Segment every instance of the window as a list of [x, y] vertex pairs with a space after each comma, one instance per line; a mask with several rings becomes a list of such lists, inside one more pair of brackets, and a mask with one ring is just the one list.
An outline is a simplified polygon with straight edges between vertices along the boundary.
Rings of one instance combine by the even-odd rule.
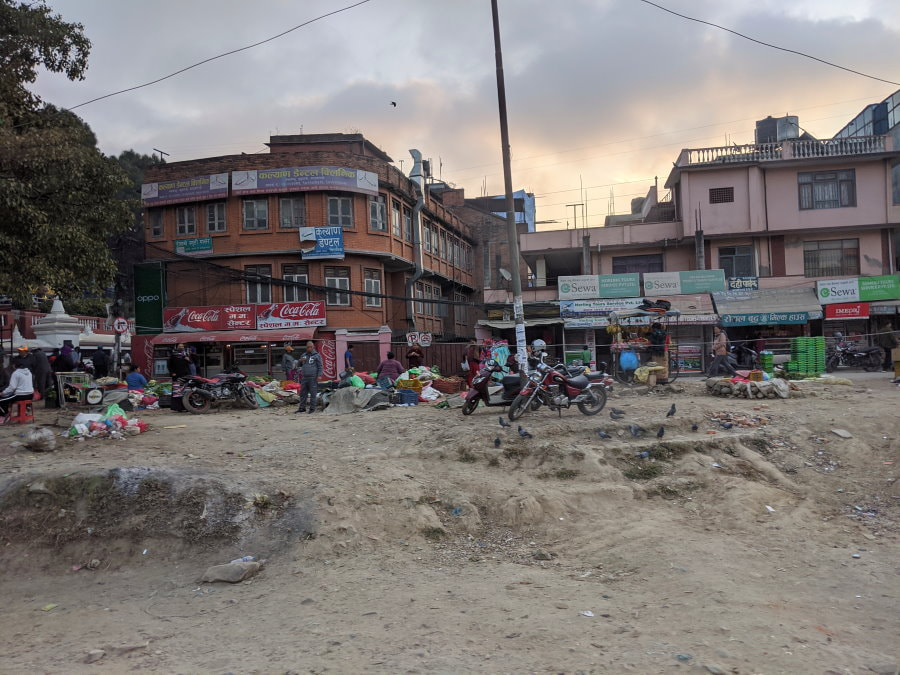
[[244, 199], [243, 204], [244, 220], [243, 229], [251, 231], [268, 230], [268, 200], [264, 198], [262, 199]]
[[419, 299], [423, 298], [424, 294], [423, 284], [420, 282], [415, 283], [414, 295], [417, 299], [415, 303], [415, 313], [420, 314], [424, 314], [424, 303]]
[[718, 250], [719, 262], [719, 267], [724, 270], [725, 277], [755, 276], [754, 253], [754, 249], [752, 245], [741, 245], [743, 246], [720, 247]]
[[[454, 319], [456, 324], [467, 324], [467, 312], [468, 308], [462, 305], [454, 305]], [[464, 303], [468, 301], [467, 297], [464, 294], [455, 292], [453, 296], [454, 303]]]
[[206, 208], [207, 216], [207, 233], [220, 233], [226, 231], [226, 225], [225, 202], [208, 203]]
[[[326, 287], [330, 288], [350, 290], [350, 267], [325, 267], [324, 270]], [[336, 306], [351, 306], [351, 298], [350, 294], [330, 290], [326, 292], [326, 304]]]
[[709, 203], [712, 204], [725, 203], [734, 202], [734, 187], [723, 187], [721, 188], [709, 188]]
[[375, 197], [371, 195], [369, 199], [370, 221], [370, 228], [375, 231], [387, 232], [387, 219], [385, 198], [382, 196]]
[[[304, 264], [288, 264], [282, 266], [282, 277], [287, 282], [293, 282], [308, 283], [308, 266]], [[309, 300], [309, 288], [288, 285], [283, 286], [283, 294], [284, 302], [299, 302]]]
[[663, 271], [663, 263], [662, 254], [651, 254], [647, 255], [641, 255], [613, 257], [613, 274], [630, 273], [654, 273]]
[[[364, 290], [369, 293], [374, 293], [381, 294], [381, 274], [380, 270], [368, 269], [364, 269]], [[370, 307], [382, 307], [382, 298], [378, 297], [365, 297], [365, 306]]]
[[423, 224], [424, 246], [424, 250], [427, 252], [431, 252], [432, 248], [432, 234], [431, 225], [427, 222]]
[[443, 230], [440, 232], [439, 247], [439, 258], [446, 260], [446, 234]]
[[406, 241], [410, 242], [414, 242], [414, 236], [411, 211], [408, 209], [403, 209], [404, 227], [404, 234]]
[[900, 162], [891, 168], [892, 184], [893, 204], [900, 205]]
[[428, 284], [424, 284], [424, 296], [426, 299], [424, 310], [425, 315], [434, 316], [434, 305], [430, 301], [433, 295], [433, 287]]
[[401, 212], [399, 203], [395, 201], [392, 201], [392, 210], [391, 214], [392, 230], [393, 237], [401, 237], [401, 231], [402, 227], [400, 217]]
[[151, 237], [156, 238], [162, 237], [164, 234], [163, 215], [163, 210], [158, 208], [157, 209], [148, 209], [148, 216], [150, 224], [150, 233]]
[[466, 251], [466, 269], [469, 271], [473, 271], [474, 263], [473, 250], [471, 245], [466, 245], [465, 249]]
[[298, 197], [280, 198], [280, 227], [284, 229], [298, 229], [305, 226], [306, 222], [306, 201], [304, 196], [296, 196]]
[[843, 275], [859, 275], [859, 239], [845, 239], [843, 240], [817, 241], [804, 242], [804, 276], [809, 277], [825, 277]]
[[271, 303], [272, 299], [271, 286], [271, 281], [272, 269], [271, 265], [256, 265], [245, 267], [245, 272], [247, 276], [247, 304], [262, 304]]
[[798, 173], [799, 205], [800, 210], [825, 209], [856, 206], [855, 183], [855, 169], [829, 172], [816, 172]]
[[176, 231], [176, 235], [196, 235], [195, 206], [176, 207], [176, 220], [177, 226]]
[[329, 226], [336, 227], [340, 227], [344, 229], [353, 229], [353, 224], [352, 201], [352, 197], [328, 196], [328, 214]]

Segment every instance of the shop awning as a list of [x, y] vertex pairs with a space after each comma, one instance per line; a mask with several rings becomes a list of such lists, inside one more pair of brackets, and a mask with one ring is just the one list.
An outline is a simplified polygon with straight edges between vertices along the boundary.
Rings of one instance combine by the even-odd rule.
[[723, 326], [751, 326], [801, 324], [824, 317], [814, 288], [790, 288], [753, 290], [745, 289], [712, 293], [715, 305]]
[[182, 343], [215, 343], [219, 342], [232, 343], [286, 342], [306, 341], [313, 338], [316, 328], [311, 327], [280, 330], [197, 332], [175, 333], [164, 333], [153, 337], [151, 341], [153, 345], [166, 345]]
[[[478, 321], [478, 325], [482, 326], [486, 326], [497, 329], [515, 329], [515, 321], [493, 320], [485, 320], [483, 319]], [[536, 319], [526, 319], [525, 323], [526, 327], [530, 327], [563, 324], [563, 318], [538, 318]]]

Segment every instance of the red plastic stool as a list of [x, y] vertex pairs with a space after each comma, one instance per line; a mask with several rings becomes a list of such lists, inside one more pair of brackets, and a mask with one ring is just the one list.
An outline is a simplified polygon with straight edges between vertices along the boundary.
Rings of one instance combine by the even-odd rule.
[[18, 401], [13, 403], [10, 409], [9, 423], [26, 424], [35, 422], [33, 411], [33, 401]]

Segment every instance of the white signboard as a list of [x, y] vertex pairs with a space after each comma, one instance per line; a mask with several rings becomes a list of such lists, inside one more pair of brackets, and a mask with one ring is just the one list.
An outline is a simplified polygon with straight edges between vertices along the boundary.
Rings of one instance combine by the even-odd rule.
[[846, 303], [858, 302], [860, 299], [858, 278], [843, 279], [827, 280], [817, 282], [817, 291], [818, 299], [821, 304]]
[[654, 295], [665, 294], [681, 294], [681, 280], [679, 272], [663, 272], [661, 273], [643, 273], [643, 287], [645, 293]]
[[596, 275], [579, 275], [575, 276], [561, 276], [558, 278], [559, 300], [585, 299], [596, 298], [600, 297], [599, 277]]

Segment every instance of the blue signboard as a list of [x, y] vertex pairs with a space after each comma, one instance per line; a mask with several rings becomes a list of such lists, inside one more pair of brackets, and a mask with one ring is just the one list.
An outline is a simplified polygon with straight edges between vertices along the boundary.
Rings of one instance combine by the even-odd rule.
[[729, 277], [727, 280], [727, 284], [728, 290], [741, 290], [745, 289], [754, 290], [759, 290], [759, 281], [758, 277]]
[[224, 199], [228, 194], [228, 173], [221, 173], [143, 184], [141, 193], [143, 206], [158, 206], [202, 200], [217, 199]]
[[814, 318], [822, 318], [812, 316], [810, 312], [774, 312], [756, 313], [724, 314], [720, 315], [720, 320], [724, 326], [757, 326], [774, 325], [797, 324], [805, 324], [810, 320]]
[[362, 193], [372, 195], [378, 195], [378, 174], [360, 169], [329, 166], [307, 166], [252, 170], [233, 171], [232, 176], [232, 191], [236, 194], [244, 195], [294, 191], [327, 190], [336, 190]]
[[301, 253], [302, 259], [306, 260], [317, 259], [344, 259], [344, 253], [343, 229], [339, 227], [300, 227]]

